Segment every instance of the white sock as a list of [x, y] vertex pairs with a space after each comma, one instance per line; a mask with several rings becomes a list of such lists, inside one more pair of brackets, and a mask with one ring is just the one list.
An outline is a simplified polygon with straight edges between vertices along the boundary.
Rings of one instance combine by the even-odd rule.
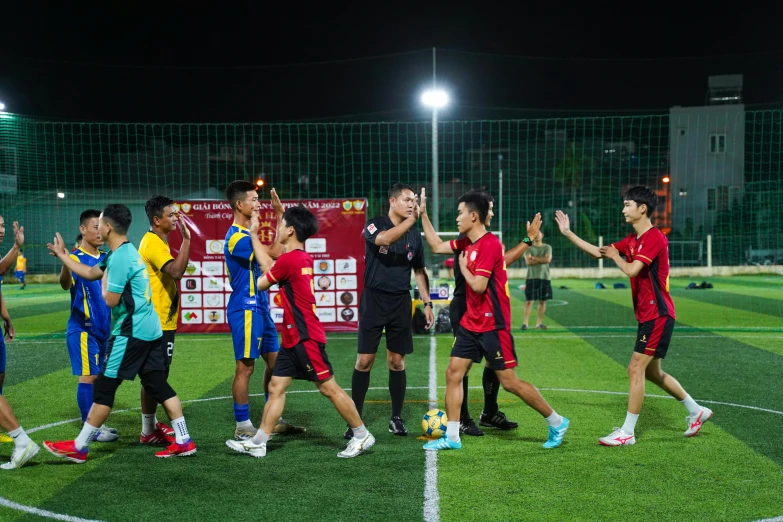
[[142, 413], [142, 435], [150, 435], [154, 433], [156, 429], [157, 419], [155, 413], [151, 414], [146, 414]]
[[459, 432], [460, 422], [458, 421], [447, 421], [447, 429], [446, 434], [448, 439], [454, 442], [459, 442], [460, 440]]
[[251, 440], [254, 445], [259, 445], [268, 441], [270, 437], [270, 434], [263, 430], [259, 428], [255, 436]]
[[14, 439], [14, 443], [16, 448], [23, 449], [33, 442], [32, 441], [21, 426], [13, 431], [8, 432], [8, 435]]
[[252, 429], [253, 427], [252, 423], [249, 419], [245, 421], [240, 421], [236, 422], [236, 427], [239, 428], [247, 428]]
[[626, 419], [621, 429], [625, 434], [633, 435], [635, 430], [635, 426], [639, 416], [639, 414], [633, 414], [627, 411]]
[[95, 435], [100, 431], [100, 427], [95, 427], [85, 422], [78, 436], [75, 441], [75, 446], [77, 450], [82, 450], [88, 447], [90, 441], [92, 441]]
[[698, 415], [701, 410], [701, 408], [692, 398], [689, 394], [686, 394], [686, 398], [679, 402], [681, 402], [691, 416]]
[[175, 433], [176, 443], [181, 445], [191, 439], [187, 428], [184, 416], [172, 420], [172, 427]]
[[556, 427], [554, 428], [559, 427], [562, 423], [562, 417], [553, 410], [553, 412], [550, 416], [545, 418], [549, 426]]
[[356, 428], [352, 428], [353, 433], [354, 437], [360, 440], [364, 439], [367, 435], [368, 432], [364, 424], [361, 424], [360, 426]]

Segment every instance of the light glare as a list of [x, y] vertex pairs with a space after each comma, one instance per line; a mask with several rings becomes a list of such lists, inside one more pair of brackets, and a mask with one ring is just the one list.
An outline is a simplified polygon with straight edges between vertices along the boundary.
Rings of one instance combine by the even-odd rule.
[[441, 108], [446, 106], [449, 102], [449, 97], [447, 93], [442, 90], [437, 89], [435, 90], [430, 90], [426, 91], [422, 94], [421, 99], [422, 103], [426, 106], [434, 108]]

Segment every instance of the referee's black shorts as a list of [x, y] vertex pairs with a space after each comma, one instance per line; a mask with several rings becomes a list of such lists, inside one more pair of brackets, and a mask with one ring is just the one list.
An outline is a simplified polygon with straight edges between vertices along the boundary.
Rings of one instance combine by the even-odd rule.
[[453, 335], [456, 337], [460, 325], [460, 321], [467, 311], [466, 295], [454, 295], [449, 306], [449, 314]]
[[365, 288], [360, 296], [359, 317], [358, 354], [373, 354], [377, 353], [382, 333], [385, 327], [387, 349], [392, 352], [403, 355], [413, 353], [413, 343], [411, 322], [412, 318], [412, 305], [410, 293], [392, 294]]

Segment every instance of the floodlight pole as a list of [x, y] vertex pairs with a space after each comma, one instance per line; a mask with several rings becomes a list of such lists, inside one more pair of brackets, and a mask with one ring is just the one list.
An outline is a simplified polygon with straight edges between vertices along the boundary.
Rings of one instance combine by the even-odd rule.
[[[436, 231], [440, 232], [439, 221], [439, 185], [438, 162], [438, 109], [437, 104], [433, 104], [432, 111], [432, 184], [433, 206], [433, 224]], [[433, 92], [436, 88], [436, 48], [433, 46], [432, 53], [433, 79]]]

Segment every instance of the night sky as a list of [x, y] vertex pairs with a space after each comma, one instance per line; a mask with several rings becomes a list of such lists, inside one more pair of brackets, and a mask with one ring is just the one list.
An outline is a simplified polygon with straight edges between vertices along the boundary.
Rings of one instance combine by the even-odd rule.
[[[25, 7], [27, 13], [4, 7], [0, 43], [0, 98], [11, 112], [76, 120], [197, 122], [280, 121], [418, 120], [430, 117], [418, 102], [418, 93], [432, 81], [432, 46], [437, 47], [438, 80], [450, 91], [455, 102], [442, 118], [520, 118], [531, 114], [570, 115], [602, 110], [606, 112], [664, 110], [673, 105], [703, 105], [708, 74], [744, 73], [746, 104], [783, 101], [783, 50], [774, 9], [742, 14], [738, 3], [724, 9], [719, 2], [693, 16], [660, 6], [669, 16], [656, 13], [621, 16], [614, 14], [634, 8], [629, 2], [611, 8], [592, 3], [583, 13], [567, 9], [544, 16], [478, 2], [466, 7], [419, 8], [399, 3], [356, 12], [331, 2], [312, 9], [290, 1], [291, 7], [272, 8], [259, 2], [252, 8], [132, 8], [101, 11], [73, 8]], [[733, 12], [720, 18], [708, 14], [727, 9]]]

